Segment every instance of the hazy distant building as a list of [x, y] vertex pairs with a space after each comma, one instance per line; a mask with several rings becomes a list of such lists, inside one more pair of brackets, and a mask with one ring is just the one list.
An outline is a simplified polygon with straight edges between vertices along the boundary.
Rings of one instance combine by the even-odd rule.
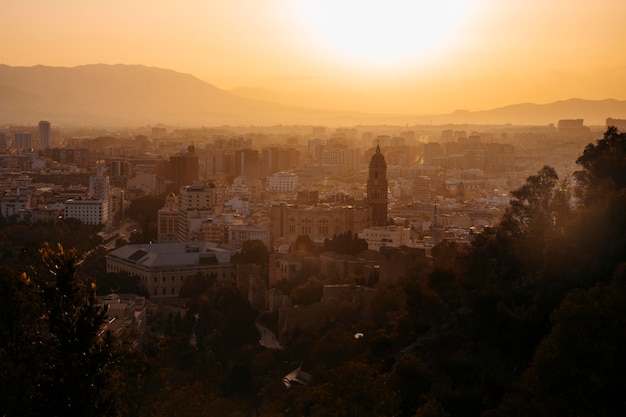
[[292, 148], [284, 148], [272, 147], [263, 149], [262, 153], [264, 161], [269, 173], [273, 173], [281, 171], [285, 171], [297, 168], [300, 158], [300, 151]]
[[13, 147], [17, 149], [23, 150], [32, 149], [32, 134], [29, 132], [23, 131], [14, 132], [14, 140]]
[[440, 143], [433, 142], [429, 142], [424, 144], [423, 155], [423, 164], [427, 166], [432, 166], [436, 164], [437, 160], [443, 156], [444, 154], [443, 148]]
[[296, 190], [298, 186], [298, 177], [296, 174], [287, 172], [279, 172], [267, 177], [266, 186], [267, 190], [269, 191], [292, 192]]
[[39, 144], [40, 149], [51, 149], [51, 125], [49, 121], [44, 121], [40, 121], [38, 126], [39, 128]]
[[162, 127], [152, 127], [151, 131], [151, 135], [152, 139], [162, 139], [166, 137], [167, 133], [166, 128]]
[[232, 173], [235, 177], [239, 176], [255, 178], [259, 178], [261, 172], [259, 152], [258, 150], [248, 149], [241, 149], [239, 150], [235, 150], [234, 155], [234, 172]]
[[606, 123], [606, 127], [614, 126], [615, 127], [620, 131], [622, 132], [626, 132], [626, 119], [619, 119], [607, 118]]
[[387, 213], [388, 195], [387, 167], [385, 159], [380, 150], [380, 145], [377, 145], [376, 150], [369, 163], [369, 174], [367, 184], [367, 194], [366, 203], [372, 210], [372, 226], [383, 226], [388, 224]]
[[431, 200], [431, 179], [426, 176], [419, 176], [414, 179], [413, 184], [413, 196], [415, 200], [419, 201], [426, 202]]
[[583, 125], [583, 119], [563, 119], [558, 121], [557, 129], [559, 137], [574, 138], [578, 138], [588, 136], [590, 135], [590, 128]]
[[169, 189], [174, 192], [176, 192], [182, 187], [193, 184], [195, 182], [199, 179], [198, 158], [195, 152], [194, 146], [189, 146], [187, 150], [174, 155], [169, 158], [169, 172], [168, 179], [170, 183]]
[[8, 148], [9, 146], [8, 137], [6, 133], [4, 132], [0, 132], [0, 150], [3, 150]]
[[325, 141], [321, 139], [312, 139], [308, 141], [308, 156], [317, 160], [321, 160], [321, 150], [322, 150], [325, 143]]

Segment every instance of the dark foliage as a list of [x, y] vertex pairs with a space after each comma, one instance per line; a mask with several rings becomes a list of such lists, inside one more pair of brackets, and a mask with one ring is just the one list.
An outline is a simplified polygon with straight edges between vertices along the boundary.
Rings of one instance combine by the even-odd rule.
[[334, 235], [332, 239], [324, 239], [323, 251], [331, 251], [340, 254], [356, 255], [368, 249], [367, 242], [363, 239], [359, 238], [358, 235], [354, 234], [350, 231]]

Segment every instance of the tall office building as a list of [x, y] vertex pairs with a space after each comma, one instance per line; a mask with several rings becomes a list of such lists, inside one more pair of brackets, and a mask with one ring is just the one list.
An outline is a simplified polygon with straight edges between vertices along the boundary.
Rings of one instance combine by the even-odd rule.
[[30, 132], [21, 131], [23, 132], [14, 132], [14, 140], [13, 147], [17, 149], [24, 150], [32, 148], [32, 136]]
[[377, 145], [376, 150], [369, 163], [369, 175], [367, 183], [367, 199], [366, 204], [372, 208], [372, 226], [384, 226], [388, 224], [387, 213], [387, 203], [388, 183], [386, 175], [387, 166], [383, 155], [380, 150], [380, 145]]
[[40, 149], [51, 149], [51, 126], [49, 121], [39, 121], [39, 139]]

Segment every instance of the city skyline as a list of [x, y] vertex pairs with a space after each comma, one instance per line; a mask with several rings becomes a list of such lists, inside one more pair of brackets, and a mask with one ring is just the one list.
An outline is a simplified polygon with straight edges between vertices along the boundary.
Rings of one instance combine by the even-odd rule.
[[149, 65], [189, 73], [220, 88], [248, 97], [287, 104], [371, 112], [420, 114], [450, 112], [457, 109], [480, 110], [521, 102], [545, 103], [575, 97], [587, 99], [626, 99], [626, 89], [621, 81], [626, 73], [626, 59], [620, 52], [626, 44], [626, 28], [619, 22], [626, 14], [626, 3], [618, 0], [603, 0], [592, 4], [555, 1], [498, 2], [494, 0], [422, 2], [398, 1], [391, 4], [373, 1], [349, 2], [271, 0], [259, 2], [187, 2], [183, 5], [169, 1], [154, 3], [144, 1], [105, 3], [36, 0], [27, 3], [10, 0], [4, 3], [5, 24], [0, 30], [4, 64], [16, 66], [48, 65], [69, 67], [93, 63]]

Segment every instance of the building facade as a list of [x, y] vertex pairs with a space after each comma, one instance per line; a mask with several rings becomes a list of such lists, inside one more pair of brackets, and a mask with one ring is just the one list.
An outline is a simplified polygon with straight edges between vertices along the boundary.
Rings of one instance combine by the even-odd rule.
[[368, 244], [368, 249], [379, 251], [381, 247], [392, 247], [396, 248], [402, 246], [408, 246], [410, 243], [410, 228], [399, 226], [374, 226], [376, 227], [366, 228], [358, 234], [359, 238], [364, 239]]
[[297, 174], [281, 171], [267, 177], [266, 187], [268, 191], [291, 192], [296, 191], [298, 184], [298, 178]]
[[369, 163], [369, 172], [367, 184], [367, 196], [366, 203], [372, 210], [372, 226], [385, 226], [388, 222], [387, 215], [388, 193], [387, 166], [384, 157], [381, 152], [379, 144], [377, 145], [376, 150]]
[[101, 200], [90, 198], [77, 198], [68, 200], [65, 203], [65, 218], [71, 218], [76, 219], [85, 224], [94, 225], [104, 225], [108, 223], [110, 218], [109, 203], [108, 199], [106, 200]]
[[45, 121], [41, 120], [38, 125], [39, 129], [39, 144], [40, 149], [51, 149], [51, 125], [49, 121]]
[[217, 194], [215, 185], [211, 183], [204, 183], [185, 186], [180, 189], [179, 202], [178, 227], [178, 240], [182, 242], [186, 241], [193, 240], [194, 228], [200, 224], [212, 214], [217, 205]]
[[349, 231], [357, 233], [369, 226], [372, 219], [372, 211], [371, 207], [350, 205], [334, 206], [326, 204], [318, 204], [310, 206], [304, 205], [296, 205], [278, 204], [271, 207], [272, 244], [280, 240], [293, 243], [300, 235], [307, 235], [314, 241], [320, 242], [327, 238], [331, 238], [336, 234], [344, 233]]
[[141, 285], [152, 299], [160, 299], [177, 298], [185, 280], [201, 274], [206, 277], [215, 276], [216, 282], [236, 284], [236, 268], [231, 262], [231, 257], [236, 251], [224, 248], [215, 243], [209, 242], [178, 242], [174, 243], [141, 244], [127, 245], [114, 250], [106, 256], [106, 273], [114, 273], [123, 272], [138, 278]]

